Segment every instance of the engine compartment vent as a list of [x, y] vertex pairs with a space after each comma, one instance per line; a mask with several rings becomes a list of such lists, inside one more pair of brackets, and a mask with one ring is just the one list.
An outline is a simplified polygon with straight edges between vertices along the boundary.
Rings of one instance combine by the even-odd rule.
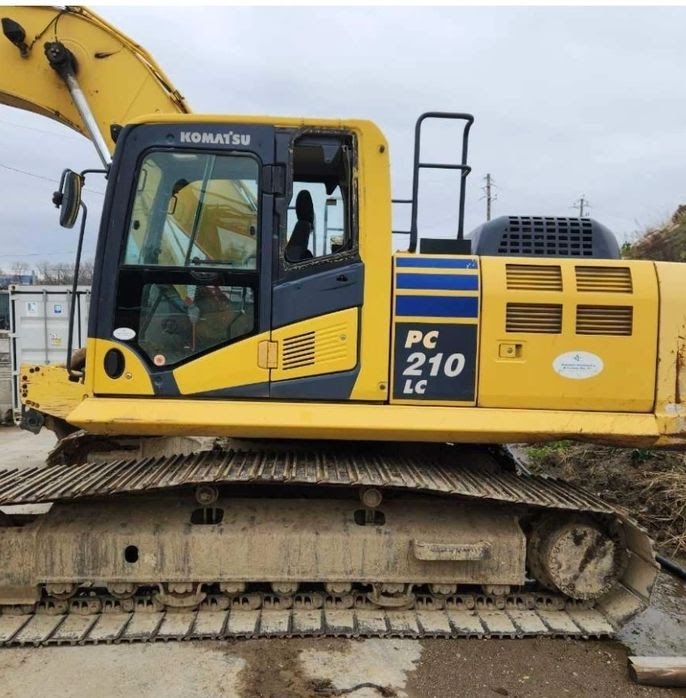
[[512, 216], [509, 220], [508, 228], [502, 236], [498, 249], [498, 254], [561, 256], [593, 256], [593, 227], [590, 219], [525, 216], [518, 217]]
[[488, 256], [568, 257], [606, 259], [620, 259], [620, 250], [617, 240], [611, 231], [597, 221], [587, 218], [552, 217], [540, 216], [500, 216], [476, 228], [470, 235], [472, 243], [472, 254]]
[[506, 264], [506, 274], [507, 290], [563, 291], [561, 268], [559, 265], [540, 265]]
[[315, 364], [315, 331], [305, 333], [284, 339], [282, 344], [281, 367], [285, 370], [290, 370]]
[[506, 331], [524, 333], [542, 333], [557, 334], [561, 333], [562, 323], [562, 304], [513, 303], [508, 303], [506, 310]]
[[631, 336], [633, 328], [633, 306], [610, 306], [588, 305], [578, 305], [576, 312], [576, 334], [593, 335], [608, 335]]
[[633, 289], [631, 271], [630, 267], [575, 266], [577, 292], [598, 292], [621, 293], [632, 293]]

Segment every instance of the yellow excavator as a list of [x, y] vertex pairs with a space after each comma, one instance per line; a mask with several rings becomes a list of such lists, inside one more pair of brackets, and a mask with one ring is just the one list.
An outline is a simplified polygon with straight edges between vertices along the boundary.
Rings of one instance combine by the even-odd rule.
[[[107, 187], [98, 240], [87, 345], [82, 352], [70, 346], [65, 365], [23, 365], [20, 374], [24, 429], [51, 428], [62, 440], [46, 466], [0, 472], [0, 577], [0, 645], [55, 644], [296, 635], [381, 636], [608, 636], [648, 602], [658, 569], [651, 540], [629, 517], [576, 486], [523, 472], [504, 445], [565, 438], [628, 446], [683, 448], [686, 443], [686, 280], [683, 264], [622, 260], [613, 233], [591, 218], [501, 216], [465, 236], [463, 226], [470, 114], [427, 112], [416, 123], [412, 198], [407, 251], [393, 255], [388, 144], [375, 124], [361, 120], [194, 114], [147, 52], [85, 8], [7, 7], [2, 16], [0, 101], [59, 120], [93, 140], [103, 164], [101, 173], [64, 171], [54, 202], [67, 229], [80, 223], [80, 251], [87, 208], [81, 196], [84, 178], [105, 176]], [[426, 168], [453, 169], [461, 175], [454, 240], [419, 234], [419, 173]], [[420, 149], [424, 129], [441, 118], [462, 128], [460, 162], [426, 162]], [[48, 513], [28, 514], [10, 505], [51, 503]]]

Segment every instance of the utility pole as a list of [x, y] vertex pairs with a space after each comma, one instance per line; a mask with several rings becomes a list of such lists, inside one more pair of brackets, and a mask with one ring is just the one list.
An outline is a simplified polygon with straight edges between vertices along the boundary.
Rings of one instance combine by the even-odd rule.
[[489, 221], [491, 220], [492, 203], [497, 200], [497, 194], [494, 196], [492, 192], [495, 185], [494, 181], [490, 173], [487, 173], [484, 179], [486, 183], [482, 189], [485, 193], [484, 197], [486, 201], [486, 220]]
[[589, 201], [583, 193], [578, 200], [573, 203], [572, 207], [579, 209], [579, 218], [583, 218], [585, 213], [590, 207]]

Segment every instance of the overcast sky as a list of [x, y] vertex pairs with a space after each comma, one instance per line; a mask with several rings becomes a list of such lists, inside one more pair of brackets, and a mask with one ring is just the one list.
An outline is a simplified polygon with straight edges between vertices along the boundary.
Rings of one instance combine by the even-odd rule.
[[[379, 124], [390, 142], [393, 196], [410, 195], [413, 128], [416, 117], [426, 110], [465, 111], [475, 114], [469, 157], [473, 170], [468, 182], [466, 226], [468, 231], [484, 220], [483, 176], [490, 171], [498, 187], [493, 214], [574, 215], [573, 203], [583, 192], [591, 202], [590, 214], [611, 228], [622, 239], [666, 219], [680, 203], [686, 203], [686, 97], [684, 92], [686, 8], [201, 8], [148, 8], [104, 7], [95, 10], [151, 52], [196, 112], [272, 114], [370, 118]], [[0, 106], [0, 201], [2, 208], [0, 267], [7, 269], [18, 257], [31, 261], [72, 259], [77, 232], [60, 229], [50, 199], [55, 183], [7, 170], [13, 168], [55, 180], [63, 167], [81, 168], [99, 163], [88, 140], [45, 118]], [[435, 171], [423, 178], [421, 193], [424, 229], [434, 235], [451, 235], [456, 227], [455, 178]], [[426, 159], [457, 160], [458, 133], [439, 128], [427, 141]], [[88, 180], [86, 198], [92, 217], [85, 254], [92, 255], [104, 182], [96, 175]], [[406, 227], [408, 221], [399, 213], [394, 227]]]

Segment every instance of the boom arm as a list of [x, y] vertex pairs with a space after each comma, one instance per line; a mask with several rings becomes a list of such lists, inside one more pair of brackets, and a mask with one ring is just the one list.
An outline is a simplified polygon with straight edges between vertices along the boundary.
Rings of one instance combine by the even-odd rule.
[[[115, 148], [109, 128], [114, 124], [124, 124], [143, 114], [162, 113], [186, 113], [191, 112], [185, 101], [150, 55], [140, 46], [88, 9], [81, 7], [65, 7], [10, 6], [2, 8], [4, 38], [0, 37], [0, 103], [48, 116], [70, 127], [94, 141], [97, 147], [99, 140], [111, 153]], [[63, 71], [49, 61], [45, 44], [51, 44], [53, 49], [61, 44], [74, 57], [68, 68], [75, 78], [77, 92], [67, 87], [68, 80]], [[79, 100], [79, 91], [82, 95], [86, 108], [93, 116], [91, 127], [96, 127], [98, 132], [93, 133], [82, 105], [75, 103], [72, 94]]]

